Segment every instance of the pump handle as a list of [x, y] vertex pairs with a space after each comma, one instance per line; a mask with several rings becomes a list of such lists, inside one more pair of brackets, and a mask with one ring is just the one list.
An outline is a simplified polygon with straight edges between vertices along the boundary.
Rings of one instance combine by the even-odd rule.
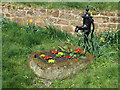
[[91, 34], [91, 41], [93, 52], [94, 50], [94, 48], [92, 39], [95, 26], [94, 23], [94, 21], [91, 17], [91, 22], [93, 26], [93, 28]]

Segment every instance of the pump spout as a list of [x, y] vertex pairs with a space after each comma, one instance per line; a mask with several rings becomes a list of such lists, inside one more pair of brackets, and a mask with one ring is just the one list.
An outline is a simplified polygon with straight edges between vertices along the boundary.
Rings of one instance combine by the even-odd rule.
[[76, 26], [75, 31], [76, 32], [80, 31], [78, 30], [83, 30], [87, 29], [87, 25], [84, 24], [83, 26]]

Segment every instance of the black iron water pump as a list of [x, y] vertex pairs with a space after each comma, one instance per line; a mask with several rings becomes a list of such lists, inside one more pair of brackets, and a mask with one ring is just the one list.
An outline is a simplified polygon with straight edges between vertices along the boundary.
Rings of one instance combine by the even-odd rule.
[[[83, 30], [84, 34], [84, 41], [86, 48], [88, 48], [86, 44], [88, 43], [89, 46], [88, 38], [88, 34], [89, 35], [91, 31], [91, 39], [92, 49], [94, 50], [93, 42], [92, 39], [95, 25], [94, 27], [94, 19], [93, 21], [92, 16], [90, 16], [89, 12], [88, 14], [89, 9], [87, 4], [86, 12], [87, 11], [85, 15], [83, 17], [82, 15], [83, 21], [83, 26], [76, 26], [75, 31], [76, 32], [80, 31], [78, 30]], [[91, 29], [91, 23], [93, 26], [92, 32]]]

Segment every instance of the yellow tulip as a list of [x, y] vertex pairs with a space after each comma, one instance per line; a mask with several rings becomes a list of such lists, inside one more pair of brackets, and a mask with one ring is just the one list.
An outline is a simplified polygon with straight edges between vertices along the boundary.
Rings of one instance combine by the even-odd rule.
[[55, 60], [52, 59], [48, 60], [48, 63], [54, 63], [54, 61]]
[[58, 52], [58, 55], [63, 55], [63, 52]]
[[41, 54], [40, 57], [45, 57], [45, 55], [43, 54]]

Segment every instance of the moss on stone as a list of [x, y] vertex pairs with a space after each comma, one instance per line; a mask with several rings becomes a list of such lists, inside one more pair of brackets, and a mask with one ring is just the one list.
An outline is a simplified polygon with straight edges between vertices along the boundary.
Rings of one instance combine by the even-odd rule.
[[24, 7], [22, 6], [20, 6], [19, 9], [24, 9]]
[[11, 6], [14, 8], [12, 9], [16, 9], [17, 6], [15, 5]]
[[5, 6], [5, 4], [2, 4], [2, 6]]
[[7, 8], [10, 9], [11, 7], [11, 5], [7, 5]]
[[91, 16], [91, 11], [89, 11], [88, 12]]
[[92, 15], [98, 15], [100, 13], [98, 12], [94, 11], [93, 10]]

